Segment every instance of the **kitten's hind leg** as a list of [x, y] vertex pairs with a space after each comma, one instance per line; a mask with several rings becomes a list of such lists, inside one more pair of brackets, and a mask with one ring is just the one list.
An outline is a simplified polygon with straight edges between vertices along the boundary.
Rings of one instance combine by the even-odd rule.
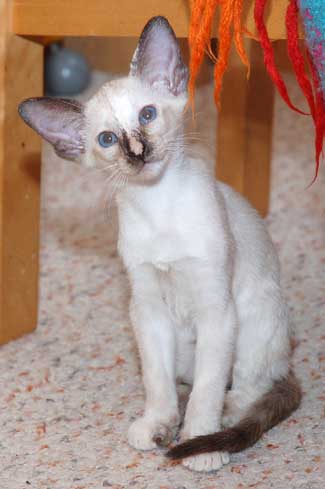
[[256, 400], [260, 398], [266, 391], [260, 386], [245, 384], [242, 388], [234, 389], [229, 390], [226, 394], [224, 407], [221, 424], [224, 428], [231, 427], [235, 425], [246, 416], [249, 412], [250, 408]]
[[240, 328], [237, 343], [231, 390], [226, 395], [222, 422], [223, 426], [233, 426], [248, 413], [252, 405], [272, 388], [274, 382], [287, 376], [289, 368], [290, 345], [286, 307], [278, 296], [275, 301], [270, 295], [267, 299], [259, 300], [256, 296], [256, 303], [245, 311], [240, 317]]

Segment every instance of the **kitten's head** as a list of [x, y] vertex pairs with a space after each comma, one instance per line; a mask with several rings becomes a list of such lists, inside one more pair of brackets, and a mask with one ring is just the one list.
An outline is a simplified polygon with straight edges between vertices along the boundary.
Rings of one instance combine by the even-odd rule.
[[19, 107], [19, 112], [24, 121], [40, 134], [44, 139], [52, 144], [57, 154], [64, 158], [78, 161], [89, 167], [94, 166], [105, 168], [111, 171], [128, 176], [130, 180], [152, 182], [160, 178], [168, 162], [168, 156], [175, 150], [182, 128], [183, 113], [187, 99], [186, 95], [188, 72], [182, 60], [179, 46], [173, 30], [166, 19], [162, 17], [155, 17], [148, 22], [142, 33], [131, 63], [129, 76], [105, 84], [85, 105], [73, 100], [44, 97], [24, 100]]

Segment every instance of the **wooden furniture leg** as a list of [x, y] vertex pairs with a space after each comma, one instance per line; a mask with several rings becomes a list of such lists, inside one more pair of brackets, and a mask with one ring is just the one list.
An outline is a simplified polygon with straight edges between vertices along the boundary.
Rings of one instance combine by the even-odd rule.
[[272, 123], [274, 100], [274, 88], [266, 72], [261, 49], [258, 43], [254, 41], [248, 41], [247, 46], [251, 63], [251, 72], [249, 80], [247, 80], [247, 70], [235, 52], [231, 54], [229, 68], [224, 77], [221, 101], [221, 110], [219, 114], [217, 134], [217, 157], [216, 172], [217, 178], [230, 185], [246, 197], [264, 217], [268, 211], [270, 187], [270, 166], [272, 134]]
[[42, 46], [9, 33], [8, 26], [6, 25], [8, 1], [0, 0], [0, 168], [0, 319], [0, 345], [33, 330], [37, 323], [38, 295], [39, 217], [40, 168], [41, 141], [20, 119], [17, 113], [17, 105], [25, 97], [42, 95], [43, 71], [43, 59]]

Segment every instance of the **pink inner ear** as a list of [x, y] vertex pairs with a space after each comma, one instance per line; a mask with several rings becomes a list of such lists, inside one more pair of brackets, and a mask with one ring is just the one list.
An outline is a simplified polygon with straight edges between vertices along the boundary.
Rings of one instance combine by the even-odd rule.
[[64, 158], [76, 158], [80, 153], [84, 152], [84, 141], [83, 137], [84, 119], [83, 107], [79, 102], [66, 99], [55, 99], [45, 97], [41, 98], [29, 99], [21, 103], [19, 107], [19, 112], [25, 122], [43, 137], [47, 141], [52, 144], [59, 155]]

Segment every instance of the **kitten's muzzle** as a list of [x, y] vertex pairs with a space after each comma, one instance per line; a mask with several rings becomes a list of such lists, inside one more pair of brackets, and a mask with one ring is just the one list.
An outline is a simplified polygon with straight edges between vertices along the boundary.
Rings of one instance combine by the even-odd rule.
[[120, 146], [125, 155], [129, 164], [137, 167], [142, 166], [146, 163], [150, 162], [150, 157], [152, 153], [152, 148], [147, 140], [143, 135], [139, 133], [133, 134], [129, 136], [123, 131]]

